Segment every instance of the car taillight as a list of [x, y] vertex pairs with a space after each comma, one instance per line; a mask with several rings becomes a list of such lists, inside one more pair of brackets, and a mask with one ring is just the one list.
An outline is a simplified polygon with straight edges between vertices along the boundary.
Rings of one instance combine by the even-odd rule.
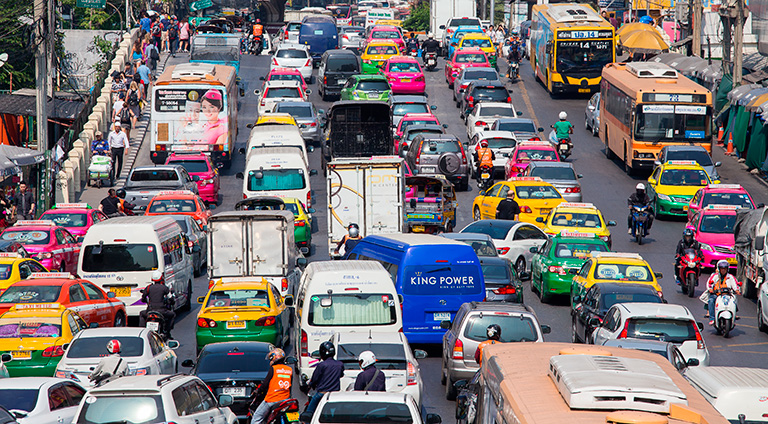
[[415, 163], [418, 165], [420, 162], [421, 148], [418, 152], [417, 150], [416, 158], [415, 159]]
[[266, 316], [261, 318], [254, 322], [255, 327], [256, 326], [271, 326], [275, 325], [276, 321], [275, 317], [273, 316]]
[[521, 213], [532, 213], [532, 211], [530, 207], [525, 205], [520, 207]]
[[487, 125], [487, 123], [483, 121], [476, 121], [474, 125], [477, 126], [483, 126]]
[[705, 345], [697, 324], [693, 321], [693, 326], [695, 330], [695, 335], [697, 342], [697, 349], [705, 349]]
[[409, 362], [407, 365], [407, 385], [415, 385], [417, 384], [416, 377], [416, 369], [413, 363]]
[[467, 159], [463, 145], [463, 144], [460, 143], [459, 145], [462, 156], [462, 162], [465, 166], [467, 163]]
[[556, 273], [559, 275], [566, 275], [566, 273], [563, 267], [561, 266], [549, 266], [548, 268], [548, 272], [552, 273]]
[[508, 253], [510, 249], [509, 247], [500, 247], [502, 248], [497, 248], [497, 251], [499, 255], [504, 255]]
[[217, 322], [209, 318], [201, 317], [197, 319], [197, 323], [198, 327], [205, 328], [212, 328], [217, 327]]
[[461, 84], [460, 87], [460, 89], [464, 90], [465, 89], [468, 87], [468, 84]]
[[305, 226], [305, 222], [303, 221], [294, 221], [294, 225], [299, 227], [303, 227]]
[[514, 294], [516, 293], [516, 289], [515, 287], [510, 285], [506, 285], [496, 289], [493, 292], [498, 295], [503, 295]]
[[288, 40], [289, 39], [289, 35], [288, 32], [286, 32], [284, 38], [284, 40]]
[[281, 281], [281, 290], [283, 291], [287, 291], [288, 289], [288, 282], [287, 278], [282, 278]]
[[306, 204], [308, 207], [312, 205], [311, 191], [308, 191], [306, 197], [307, 202]]
[[511, 98], [509, 95], [506, 100], [507, 103], [511, 103]]
[[245, 194], [243, 194], [243, 199], [247, 199], [248, 196]]
[[631, 320], [627, 320], [625, 323], [624, 327], [621, 332], [617, 338], [620, 339], [622, 339], [627, 338], [628, 334], [628, 328], [630, 321]]
[[565, 193], [579, 193], [581, 192], [581, 188], [578, 186], [574, 187], [569, 187], [565, 189]]
[[532, 137], [534, 138], [530, 138], [529, 141], [540, 141], [542, 140], [538, 137]]
[[308, 357], [310, 356], [308, 350], [308, 341], [307, 334], [303, 329], [301, 332], [300, 351], [300, 355], [303, 357]]
[[329, 77], [325, 76], [324, 77], [323, 83], [327, 85], [328, 83], [328, 78]]
[[422, 75], [418, 76], [417, 76], [415, 80], [417, 82], [424, 82], [425, 80], [424, 76]]
[[455, 360], [463, 360], [464, 356], [463, 347], [463, 342], [459, 339], [457, 338], [454, 345], [452, 353], [452, 358]]
[[279, 66], [278, 62], [277, 62], [276, 58], [273, 57], [273, 61], [272, 59], [273, 65], [278, 66]]
[[64, 352], [64, 349], [60, 346], [51, 346], [47, 348], [42, 352], [42, 357], [59, 357], [63, 356]]
[[310, 58], [304, 66], [307, 67], [312, 66], [312, 59]]

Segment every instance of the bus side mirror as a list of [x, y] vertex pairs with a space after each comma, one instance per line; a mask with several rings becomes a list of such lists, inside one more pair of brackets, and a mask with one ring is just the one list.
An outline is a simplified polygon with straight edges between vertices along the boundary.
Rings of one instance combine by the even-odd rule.
[[553, 48], [552, 42], [547, 42], [545, 46], [545, 51], [547, 54], [551, 54], [553, 49], [552, 46]]

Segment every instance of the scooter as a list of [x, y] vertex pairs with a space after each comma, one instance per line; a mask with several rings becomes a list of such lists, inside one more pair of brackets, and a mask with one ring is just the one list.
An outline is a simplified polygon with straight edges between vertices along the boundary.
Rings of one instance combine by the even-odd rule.
[[255, 35], [251, 34], [249, 37], [249, 52], [254, 55], [260, 55], [263, 49], [263, 35]]
[[509, 77], [510, 81], [514, 82], [519, 76], [519, 64], [516, 62], [510, 62], [509, 67]]
[[[166, 323], [165, 316], [160, 311], [148, 311], [147, 314], [145, 328], [155, 332], [165, 341], [170, 340], [170, 325]], [[171, 293], [166, 296], [165, 303], [166, 309], [173, 310], [175, 303], [175, 295]]]
[[[299, 402], [295, 397], [281, 401], [278, 405], [274, 406], [264, 422], [267, 424], [286, 424], [299, 423]], [[250, 422], [251, 419], [258, 406], [263, 400], [259, 401], [254, 397], [258, 391], [258, 387], [252, 391], [252, 396], [248, 407], [247, 422]]]
[[725, 290], [716, 298], [715, 305], [714, 327], [718, 335], [722, 334], [726, 338], [728, 338], [730, 331], [735, 327], [736, 311], [736, 296], [729, 290]]
[[694, 249], [686, 249], [683, 255], [680, 259], [679, 274], [677, 277], [680, 283], [683, 294], [687, 294], [689, 297], [693, 297], [695, 292], [695, 287], [698, 286], [698, 280], [701, 273], [701, 265], [703, 258], [698, 257], [695, 253]]
[[481, 166], [479, 170], [479, 174], [478, 189], [481, 190], [488, 190], [494, 183], [493, 173], [493, 169], [492, 169], [487, 166]]
[[558, 139], [558, 153], [561, 159], [561, 161], [565, 161], [571, 154], [573, 147], [570, 137], [566, 138]]
[[650, 217], [649, 206], [640, 206], [632, 205], [630, 207], [632, 219], [631, 220], [632, 237], [634, 237], [639, 245], [642, 245], [642, 239], [646, 234], [648, 221]]
[[435, 52], [427, 52], [426, 54], [425, 52], [426, 69], [429, 71], [433, 71], [436, 67], [437, 63], [437, 53]]

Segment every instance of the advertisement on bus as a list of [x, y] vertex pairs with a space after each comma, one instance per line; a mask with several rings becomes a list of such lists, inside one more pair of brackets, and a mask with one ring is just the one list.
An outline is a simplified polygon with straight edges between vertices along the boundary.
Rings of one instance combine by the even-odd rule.
[[[165, 126], [165, 134], [158, 134], [158, 140], [168, 140], [172, 142], [171, 150], [180, 150], [211, 151], [216, 150], [214, 145], [226, 145], [228, 136], [228, 121], [224, 91], [216, 88], [199, 88], [163, 87], [155, 90], [155, 104], [156, 112], [162, 113]], [[158, 133], [163, 128], [158, 124]]]

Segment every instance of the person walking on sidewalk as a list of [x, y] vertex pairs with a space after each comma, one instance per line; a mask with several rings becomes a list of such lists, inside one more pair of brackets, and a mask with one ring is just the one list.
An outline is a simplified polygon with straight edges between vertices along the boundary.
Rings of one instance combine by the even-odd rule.
[[151, 81], [151, 75], [150, 77], [151, 69], [146, 65], [146, 61], [142, 61], [137, 68], [137, 73], [140, 75], [141, 79], [142, 88], [141, 93], [141, 98], [146, 100], [146, 96], [149, 85]]
[[181, 22], [180, 27], [179, 33], [180, 45], [180, 52], [188, 52], [189, 48], [190, 31], [190, 27], [188, 22], [188, 18], [184, 17]]
[[22, 181], [19, 185], [19, 189], [14, 196], [12, 202], [14, 209], [14, 211], [17, 215], [17, 219], [29, 220], [34, 219], [35, 213], [35, 208], [34, 197], [31, 191], [29, 191], [26, 182]]
[[168, 30], [169, 44], [169, 48], [171, 56], [174, 57], [176, 52], [178, 48], [179, 30], [179, 24], [175, 16], [171, 17], [170, 25]]
[[122, 130], [120, 121], [115, 121], [113, 130], [108, 137], [108, 142], [113, 163], [113, 169], [115, 173], [115, 180], [120, 178], [123, 162], [123, 156], [125, 151], [129, 146], [129, 141], [127, 135]]

